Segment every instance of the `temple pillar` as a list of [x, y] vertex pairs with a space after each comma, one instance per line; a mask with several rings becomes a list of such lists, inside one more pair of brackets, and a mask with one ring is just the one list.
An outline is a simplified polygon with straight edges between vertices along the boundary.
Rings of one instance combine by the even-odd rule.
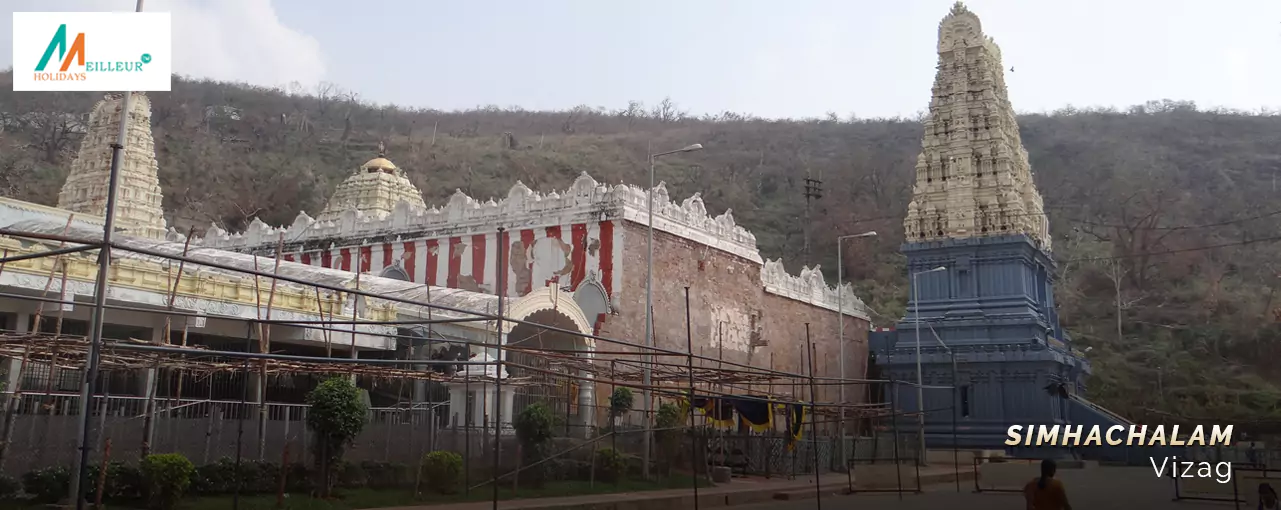
[[[353, 346], [350, 353], [350, 359], [354, 360], [359, 359], [359, 350]], [[349, 379], [354, 386], [357, 382], [357, 378], [355, 374], [349, 375]], [[355, 324], [351, 327], [355, 328]]]
[[[11, 397], [20, 386], [21, 382], [20, 378], [22, 366], [22, 362], [21, 358], [9, 358], [4, 361], [6, 368], [6, 375], [4, 381], [4, 393]], [[25, 333], [29, 332], [31, 316], [23, 311], [21, 311], [15, 315], [15, 323], [12, 329], [17, 333]]]
[[[4, 407], [2, 427], [0, 431], [0, 468], [2, 470], [8, 453], [8, 446], [11, 441], [16, 411], [20, 403], [18, 391], [21, 385], [21, 370], [23, 364], [21, 358], [10, 358], [5, 360], [7, 370], [4, 381]], [[22, 308], [16, 314], [13, 330], [18, 333], [27, 333], [30, 329], [31, 316]]]
[[[156, 404], [158, 381], [158, 368], [154, 366], [144, 370], [141, 382], [142, 387], [141, 391], [146, 398], [145, 410], [146, 414], [144, 419], [142, 452], [144, 456], [150, 453], [154, 444], [155, 432]], [[163, 322], [151, 329], [150, 342], [154, 345], [160, 345], [164, 343], [166, 326]]]
[[[413, 381], [411, 401], [416, 404], [417, 403], [425, 402], [427, 398], [427, 381], [422, 379]], [[421, 346], [416, 348], [411, 346], [410, 348], [411, 352], [410, 359], [425, 360], [429, 359], [430, 351], [426, 346]], [[425, 372], [432, 370], [431, 365], [415, 365], [414, 370]]]
[[448, 385], [449, 393], [449, 409], [448, 422], [450, 427], [467, 425], [465, 410], [467, 406], [467, 393], [463, 384], [456, 383]]
[[479, 392], [477, 392], [478, 397], [474, 405], [475, 413], [473, 419], [473, 423], [484, 423], [488, 427], [493, 427], [493, 421], [495, 405], [494, 390], [492, 386], [486, 386]]
[[[153, 367], [144, 370], [143, 376], [139, 382], [139, 387], [137, 392], [149, 399], [153, 398], [157, 383], [157, 369]], [[164, 324], [151, 328], [150, 342], [154, 345], [160, 345], [164, 343]]]
[[501, 423], [496, 423], [496, 430], [510, 430], [514, 421], [515, 416], [513, 414], [514, 388], [505, 385], [500, 395], [501, 399], [502, 418]]
[[590, 437], [591, 433], [591, 428], [594, 424], [594, 388], [595, 384], [593, 374], [584, 370], [580, 372], [581, 380], [577, 397], [578, 401], [578, 418], [577, 423], [580, 427], [584, 438]]

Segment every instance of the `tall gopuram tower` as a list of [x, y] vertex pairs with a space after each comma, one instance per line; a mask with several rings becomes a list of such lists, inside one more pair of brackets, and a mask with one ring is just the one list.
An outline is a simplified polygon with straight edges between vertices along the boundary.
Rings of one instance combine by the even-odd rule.
[[[908, 213], [904, 223], [906, 241], [900, 250], [907, 256], [911, 291], [906, 315], [894, 331], [875, 333], [871, 342], [882, 376], [913, 385], [917, 379], [917, 333], [919, 327], [924, 406], [919, 405], [915, 386], [901, 384], [886, 396], [901, 412], [914, 413], [924, 408], [927, 447], [950, 447], [954, 441], [963, 448], [1003, 449], [1009, 425], [1119, 423], [1124, 421], [1079, 397], [1090, 364], [1076, 352], [1059, 324], [1053, 293], [1055, 272], [1048, 224], [1005, 86], [1000, 48], [983, 33], [979, 18], [958, 1], [938, 26], [938, 65]], [[908, 415], [900, 420], [902, 430], [916, 431], [917, 417]], [[1035, 448], [1025, 454], [1043, 455], [1052, 450]], [[957, 417], [954, 437], [953, 411]]]
[[[119, 167], [115, 225], [119, 230], [134, 236], [163, 239], [167, 232], [162, 206], [162, 192], [158, 180], [158, 169], [150, 123], [151, 111], [150, 101], [144, 93], [134, 92], [130, 105], [130, 119], [127, 129], [126, 141]], [[91, 112], [86, 133], [58, 199], [58, 208], [101, 217], [105, 215], [112, 150], [111, 144], [117, 143], [123, 94], [110, 94], [96, 104]]]

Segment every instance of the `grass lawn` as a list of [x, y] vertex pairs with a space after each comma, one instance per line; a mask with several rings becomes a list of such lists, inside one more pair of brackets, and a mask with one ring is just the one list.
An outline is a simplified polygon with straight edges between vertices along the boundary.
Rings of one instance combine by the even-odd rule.
[[[420, 500], [415, 500], [411, 490], [341, 489], [335, 491], [336, 498], [332, 500], [314, 499], [304, 495], [286, 495], [284, 509], [289, 510], [354, 510], [389, 507], [482, 501], [489, 501], [492, 497], [492, 489], [487, 486], [472, 491], [470, 495], [460, 494], [446, 496], [428, 493]], [[670, 489], [685, 489], [693, 487], [693, 477], [677, 475], [664, 480], [645, 481], [639, 480], [624, 480], [614, 483], [597, 481], [594, 485], [586, 481], [561, 481], [547, 482], [542, 489], [522, 488], [513, 495], [509, 484], [499, 490], [499, 499], [559, 497], [583, 495]], [[184, 498], [180, 510], [226, 510], [232, 508], [232, 496]], [[239, 506], [240, 510], [276, 510], [276, 495], [253, 495], [241, 497]], [[0, 504], [0, 510], [34, 508], [42, 506], [11, 501]], [[146, 508], [143, 504], [132, 505], [116, 504], [104, 504], [104, 508], [114, 509]], [[699, 487], [712, 486], [707, 479], [699, 479]]]

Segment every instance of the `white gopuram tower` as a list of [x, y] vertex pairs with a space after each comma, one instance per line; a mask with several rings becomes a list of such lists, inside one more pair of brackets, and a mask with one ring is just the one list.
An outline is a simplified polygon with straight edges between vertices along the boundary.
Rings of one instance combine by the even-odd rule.
[[[166, 223], [163, 215], [161, 190], [158, 180], [158, 169], [150, 123], [151, 111], [150, 101], [144, 93], [135, 92], [130, 103], [130, 118], [125, 145], [119, 167], [115, 223], [120, 231], [133, 236], [163, 239], [166, 233]], [[123, 94], [110, 94], [96, 104], [91, 112], [86, 133], [62, 190], [59, 194], [57, 207], [74, 212], [105, 217], [112, 149], [112, 144], [117, 142]]]

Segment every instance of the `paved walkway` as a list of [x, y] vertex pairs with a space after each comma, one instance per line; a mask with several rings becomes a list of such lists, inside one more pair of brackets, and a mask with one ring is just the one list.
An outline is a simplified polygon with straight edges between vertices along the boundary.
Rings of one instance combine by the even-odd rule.
[[[847, 474], [833, 474], [821, 475], [817, 491], [813, 476], [800, 476], [795, 479], [754, 477], [735, 478], [729, 483], [697, 490], [701, 508], [710, 508], [763, 503], [780, 499], [793, 500], [812, 499], [820, 493], [825, 500], [845, 492], [848, 486]], [[693, 507], [693, 488], [577, 496], [521, 499], [499, 501], [499, 510], [568, 509], [594, 509], [623, 507], [640, 510], [671, 510]], [[891, 466], [878, 466], [874, 472], [871, 467], [859, 466], [855, 472], [858, 479], [855, 488], [894, 487], [898, 484]], [[492, 502], [470, 502], [464, 503], [389, 508], [381, 510], [488, 510], [493, 508]], [[921, 467], [922, 485], [945, 482], [952, 484], [955, 477], [953, 466]], [[915, 490], [915, 467], [908, 465], [902, 467], [903, 484], [909, 490]], [[962, 488], [972, 487], [972, 482], [962, 482]], [[969, 473], [963, 469], [962, 478]]]
[[[1171, 501], [1174, 495], [1172, 483], [1169, 479], [1157, 479], [1151, 468], [1098, 467], [1083, 470], [1061, 469], [1058, 474], [1065, 484], [1072, 506], [1077, 509], [1100, 510], [1235, 510], [1232, 503], [1192, 501]], [[823, 497], [821, 510], [1024, 510], [1026, 506], [1021, 494], [997, 493], [973, 493], [973, 482], [963, 485], [959, 494], [953, 484], [933, 484], [920, 494], [904, 493], [901, 498], [894, 494], [858, 494], [850, 496]], [[802, 501], [779, 501], [741, 506], [733, 510], [815, 510], [819, 507], [814, 500]], [[1242, 505], [1240, 510], [1255, 510], [1255, 505]]]

